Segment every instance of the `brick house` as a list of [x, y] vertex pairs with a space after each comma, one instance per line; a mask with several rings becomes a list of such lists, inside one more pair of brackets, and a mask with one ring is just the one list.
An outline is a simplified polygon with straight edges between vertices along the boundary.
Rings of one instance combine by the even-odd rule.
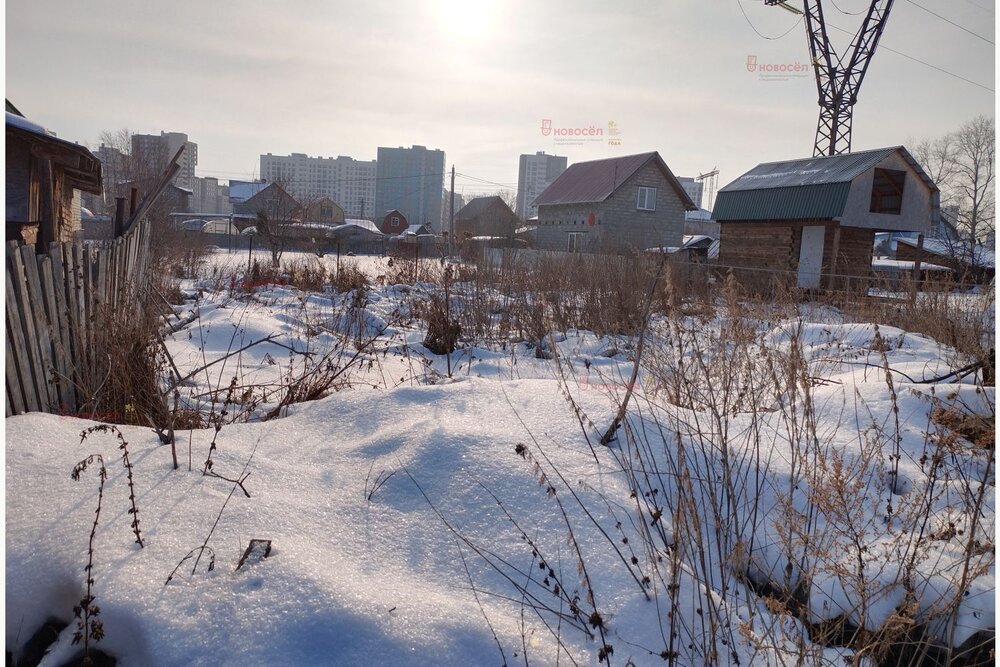
[[640, 154], [573, 164], [530, 204], [538, 207], [536, 245], [539, 249], [578, 252], [603, 252], [620, 253], [641, 251], [652, 247], [681, 246], [684, 231], [684, 211], [696, 210], [696, 206], [657, 152]]
[[939, 189], [904, 147], [899, 146], [831, 156], [824, 156], [760, 164], [718, 191], [712, 216], [720, 225], [719, 265], [735, 272], [742, 284], [763, 287], [777, 281], [807, 289], [866, 289], [870, 282], [875, 231], [924, 231], [938, 215]]

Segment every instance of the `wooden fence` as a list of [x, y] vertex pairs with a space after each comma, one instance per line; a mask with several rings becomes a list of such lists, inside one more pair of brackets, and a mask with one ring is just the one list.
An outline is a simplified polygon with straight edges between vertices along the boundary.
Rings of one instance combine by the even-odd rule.
[[151, 284], [149, 222], [144, 220], [135, 224], [119, 239], [98, 244], [54, 243], [46, 254], [36, 254], [34, 246], [9, 243], [6, 252], [6, 416], [34, 411], [75, 415], [87, 401], [88, 371], [98, 365], [94, 348], [95, 318], [108, 307], [119, 316], [126, 316], [146, 296]]

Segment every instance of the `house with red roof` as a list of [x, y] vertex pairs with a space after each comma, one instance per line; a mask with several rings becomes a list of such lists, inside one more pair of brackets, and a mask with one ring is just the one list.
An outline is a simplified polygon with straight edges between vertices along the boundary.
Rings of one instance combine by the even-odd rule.
[[680, 246], [684, 236], [685, 212], [696, 210], [696, 206], [677, 179], [656, 151], [640, 154], [572, 164], [530, 204], [538, 207], [536, 245], [539, 249], [578, 252], [600, 252], [619, 253], [636, 252], [656, 247]]

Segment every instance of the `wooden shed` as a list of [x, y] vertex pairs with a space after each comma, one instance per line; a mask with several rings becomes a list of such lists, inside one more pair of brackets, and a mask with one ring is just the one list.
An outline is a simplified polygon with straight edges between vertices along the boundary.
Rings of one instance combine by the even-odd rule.
[[866, 290], [870, 283], [875, 231], [925, 231], [939, 215], [939, 189], [904, 147], [899, 146], [845, 154], [760, 164], [719, 190], [712, 216], [720, 225], [720, 268], [733, 270], [744, 285], [762, 287], [778, 282], [806, 289]]
[[102, 184], [101, 164], [87, 148], [55, 136], [42, 127], [26, 119], [8, 102], [6, 114], [6, 149], [5, 176], [6, 198], [6, 239], [36, 244], [39, 250], [46, 250], [50, 242], [71, 241], [79, 223], [79, 200], [74, 198], [74, 190], [100, 195]]

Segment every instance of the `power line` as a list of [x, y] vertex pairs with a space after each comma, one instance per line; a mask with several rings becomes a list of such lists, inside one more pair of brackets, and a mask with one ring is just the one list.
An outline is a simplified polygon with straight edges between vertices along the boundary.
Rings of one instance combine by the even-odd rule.
[[[991, 92], [995, 92], [994, 88], [989, 87], [947, 70], [910, 55], [887, 46], [883, 43], [880, 43], [878, 48], [882, 50], [886, 50], [945, 74], [966, 82], [983, 89]], [[828, 26], [846, 34], [853, 35], [854, 33], [827, 22]]]
[[974, 0], [965, 0], [966, 2], [983, 10], [991, 14], [995, 13], [993, 9], [980, 4]]
[[979, 34], [974, 32], [955, 22], [933, 11], [913, 0], [906, 0], [909, 4], [913, 5], [934, 16], [960, 29], [967, 33], [995, 46], [995, 42]]
[[831, 0], [832, 3], [837, 10], [841, 13], [850, 16], [856, 16], [866, 11], [864, 8], [856, 12], [849, 12], [844, 10], [837, 4], [836, 0]]
[[[312, 176], [299, 178], [291, 175], [288, 180], [292, 182], [313, 182], [317, 181], [324, 185], [329, 184], [351, 183], [358, 182], [378, 182], [405, 179], [420, 178], [438, 176], [445, 176], [444, 172], [432, 172], [426, 173], [401, 176], [370, 177], [348, 178], [343, 178], [331, 180], [327, 179], [313, 179]], [[246, 175], [245, 173], [235, 172], [214, 171], [212, 172], [202, 172], [201, 177], [205, 177], [206, 173], [211, 174], [231, 174]]]
[[479, 182], [487, 184], [494, 185], [507, 189], [509, 189], [516, 186], [516, 184], [510, 183], [501, 183], [488, 180], [461, 173], [457, 173], [456, 176], [461, 176], [468, 179]]
[[772, 41], [782, 39], [794, 30], [802, 19], [799, 17], [791, 27], [779, 36], [767, 36], [760, 32], [754, 25], [747, 14], [742, 4], [741, 0], [736, 0], [747, 23], [756, 34], [763, 39]]

